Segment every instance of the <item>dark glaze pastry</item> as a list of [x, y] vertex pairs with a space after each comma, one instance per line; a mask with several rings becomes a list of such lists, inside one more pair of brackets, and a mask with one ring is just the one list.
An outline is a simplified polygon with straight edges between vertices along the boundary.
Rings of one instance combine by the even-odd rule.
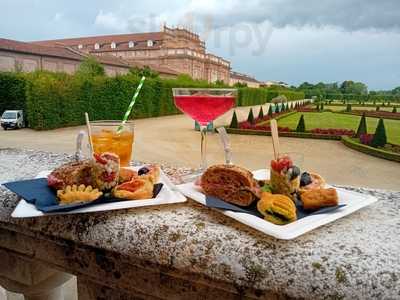
[[296, 220], [297, 218], [296, 211], [296, 207], [292, 200], [287, 196], [279, 194], [274, 195], [267, 192], [263, 192], [260, 199], [257, 204], [257, 208], [260, 213], [264, 216], [264, 219], [268, 221], [278, 225], [282, 225], [287, 224]]

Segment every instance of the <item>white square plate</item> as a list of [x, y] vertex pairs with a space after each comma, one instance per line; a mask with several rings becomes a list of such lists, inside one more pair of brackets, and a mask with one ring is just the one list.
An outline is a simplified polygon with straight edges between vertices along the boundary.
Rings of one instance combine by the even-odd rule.
[[[377, 201], [375, 197], [354, 192], [338, 188], [336, 188], [339, 196], [339, 204], [346, 204], [346, 206], [336, 211], [325, 214], [317, 214], [308, 216], [286, 225], [276, 225], [260, 218], [249, 214], [225, 210], [217, 209], [222, 213], [240, 222], [256, 229], [275, 238], [288, 240], [293, 239], [301, 235], [314, 229], [350, 214]], [[192, 183], [183, 184], [178, 186], [181, 192], [188, 197], [204, 205], [206, 197], [201, 190], [202, 189]], [[264, 180], [269, 178], [269, 170], [265, 169], [261, 169], [253, 172], [254, 176], [257, 180]]]
[[[18, 203], [11, 216], [15, 218], [35, 217], [62, 214], [70, 214], [85, 213], [105, 211], [138, 207], [147, 206], [168, 204], [185, 202], [187, 198], [177, 190], [162, 170], [161, 169], [159, 182], [163, 183], [163, 187], [155, 199], [133, 200], [123, 200], [116, 202], [100, 204], [79, 208], [73, 211], [65, 212], [44, 213], [36, 209], [35, 205], [29, 203], [22, 199]], [[36, 178], [45, 178], [51, 171], [45, 171], [38, 174]], [[141, 167], [135, 167], [136, 170]]]

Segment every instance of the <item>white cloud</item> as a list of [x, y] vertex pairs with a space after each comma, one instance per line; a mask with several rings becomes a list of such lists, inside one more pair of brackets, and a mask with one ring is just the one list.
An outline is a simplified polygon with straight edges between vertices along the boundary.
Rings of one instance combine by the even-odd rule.
[[101, 28], [111, 32], [115, 31], [116, 32], [126, 32], [128, 28], [128, 24], [125, 19], [121, 17], [116, 15], [112, 12], [103, 12], [103, 10], [100, 10], [95, 19], [95, 25]]

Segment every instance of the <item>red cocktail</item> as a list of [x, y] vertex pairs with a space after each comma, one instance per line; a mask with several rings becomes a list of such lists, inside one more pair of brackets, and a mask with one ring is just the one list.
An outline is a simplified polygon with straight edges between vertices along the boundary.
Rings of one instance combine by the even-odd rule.
[[207, 167], [205, 141], [206, 138], [207, 124], [213, 121], [234, 107], [237, 90], [233, 89], [198, 89], [176, 88], [173, 91], [175, 104], [178, 109], [189, 116], [200, 124], [201, 140], [201, 153], [202, 161], [201, 168], [203, 171]]
[[223, 114], [228, 111], [234, 106], [235, 102], [235, 96], [224, 96], [202, 95], [182, 95], [180, 96], [175, 96], [175, 105], [184, 113], [188, 115], [199, 123], [200, 125], [205, 126]]

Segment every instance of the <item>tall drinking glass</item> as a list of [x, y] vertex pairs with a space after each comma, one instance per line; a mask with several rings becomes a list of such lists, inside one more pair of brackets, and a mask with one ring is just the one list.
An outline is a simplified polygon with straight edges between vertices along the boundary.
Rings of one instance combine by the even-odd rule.
[[92, 133], [91, 137], [93, 145], [93, 149], [94, 153], [100, 154], [106, 152], [111, 152], [117, 154], [119, 157], [121, 166], [128, 166], [131, 160], [133, 143], [134, 139], [134, 129], [133, 122], [131, 121], [126, 122], [122, 131], [120, 132], [116, 132], [122, 121], [107, 120], [105, 121], [95, 121], [91, 122]]
[[237, 93], [237, 90], [233, 89], [216, 89], [182, 88], [174, 88], [173, 91], [174, 101], [177, 108], [200, 124], [201, 142], [201, 161], [200, 172], [203, 172], [207, 168], [206, 153], [206, 140], [207, 124], [213, 121], [234, 107]]

